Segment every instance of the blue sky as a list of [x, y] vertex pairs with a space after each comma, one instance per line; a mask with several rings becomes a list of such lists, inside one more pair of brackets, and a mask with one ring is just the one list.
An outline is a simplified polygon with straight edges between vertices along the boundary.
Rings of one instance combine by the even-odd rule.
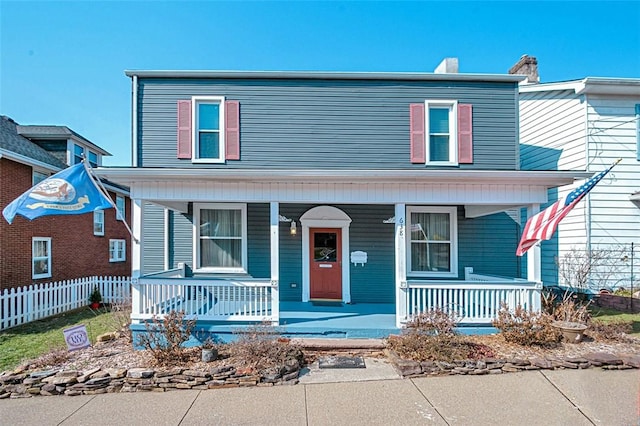
[[460, 73], [505, 73], [524, 53], [537, 57], [542, 82], [562, 81], [587, 77], [640, 77], [640, 1], [622, 2], [562, 2], [362, 1], [296, 1], [282, 2], [162, 1], [120, 1], [46, 2], [0, 0], [0, 114], [8, 115], [21, 124], [66, 125], [113, 154], [103, 164], [125, 166], [131, 164], [131, 86], [124, 69], [282, 70], [416, 72], [432, 72], [444, 57], [459, 57]]

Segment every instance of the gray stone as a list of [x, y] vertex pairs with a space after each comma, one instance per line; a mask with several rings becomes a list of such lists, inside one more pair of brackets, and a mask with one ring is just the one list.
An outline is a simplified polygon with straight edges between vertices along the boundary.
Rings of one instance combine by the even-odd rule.
[[206, 372], [197, 370], [185, 370], [182, 374], [186, 376], [195, 377], [210, 377], [210, 374]]
[[30, 373], [28, 377], [33, 378], [41, 379], [55, 375], [58, 371], [59, 370], [47, 370], [43, 371], [39, 371]]
[[613, 365], [619, 365], [623, 363], [621, 358], [609, 353], [603, 352], [598, 352], [596, 353], [587, 354], [583, 357], [587, 360], [591, 362], [597, 362], [602, 364]]
[[421, 374], [422, 372], [422, 368], [420, 363], [413, 361], [398, 359], [394, 361], [394, 365], [398, 371], [400, 375], [405, 376]]
[[631, 366], [635, 368], [640, 368], [640, 355], [633, 355], [629, 356], [625, 356], [621, 357], [622, 360], [624, 365], [626, 365]]
[[114, 378], [122, 378], [126, 377], [127, 373], [127, 370], [123, 368], [108, 368], [104, 370], [108, 375], [109, 377]]
[[105, 386], [110, 383], [111, 379], [110, 377], [107, 377], [103, 378], [95, 378], [91, 379], [86, 382], [85, 383], [86, 386], [90, 386], [103, 385]]
[[536, 358], [531, 360], [531, 364], [542, 369], [552, 369], [554, 364], [550, 361], [546, 359], [540, 358]]
[[127, 375], [128, 378], [150, 378], [154, 376], [154, 370], [152, 370], [144, 368], [133, 368], [128, 370]]

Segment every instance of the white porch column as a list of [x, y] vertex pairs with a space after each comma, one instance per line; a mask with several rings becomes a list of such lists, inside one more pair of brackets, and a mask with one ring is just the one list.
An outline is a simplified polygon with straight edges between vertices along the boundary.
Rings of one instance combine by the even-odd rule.
[[271, 290], [271, 301], [272, 323], [275, 326], [279, 325], [279, 202], [270, 202], [270, 250]]
[[396, 327], [400, 328], [402, 325], [401, 321], [406, 319], [408, 313], [406, 300], [407, 290], [406, 261], [406, 208], [405, 204], [395, 204], [395, 275], [396, 279], [395, 283], [396, 289]]
[[[541, 283], [541, 251], [540, 244], [536, 244], [527, 251], [527, 280], [539, 283]], [[527, 220], [540, 211], [540, 204], [533, 204], [527, 208]], [[538, 296], [532, 306], [534, 310], [539, 311], [541, 308], [541, 296], [538, 292]]]
[[[139, 278], [142, 274], [143, 266], [143, 259], [142, 255], [143, 249], [142, 219], [144, 211], [144, 201], [140, 199], [132, 199], [132, 227], [133, 237], [131, 242], [132, 246], [131, 253], [132, 275], [131, 301], [132, 303], [132, 317], [136, 314], [141, 314], [140, 295], [138, 285]], [[138, 320], [132, 320], [133, 324], [139, 322]]]

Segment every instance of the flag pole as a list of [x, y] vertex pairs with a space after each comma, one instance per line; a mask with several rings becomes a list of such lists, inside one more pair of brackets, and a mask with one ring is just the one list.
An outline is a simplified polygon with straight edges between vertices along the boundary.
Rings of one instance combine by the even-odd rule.
[[139, 240], [135, 237], [131, 229], [126, 220], [126, 218], [119, 210], [115, 202], [113, 201], [108, 192], [98, 177], [93, 174], [93, 169], [83, 156], [82, 162], [91, 180], [94, 185], [110, 203], [114, 207], [116, 211], [116, 215], [120, 214], [122, 221], [134, 242], [138, 245]]

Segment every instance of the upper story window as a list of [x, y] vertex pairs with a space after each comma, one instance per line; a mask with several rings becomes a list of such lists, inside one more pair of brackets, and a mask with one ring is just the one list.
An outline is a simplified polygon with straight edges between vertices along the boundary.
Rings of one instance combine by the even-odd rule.
[[410, 238], [407, 238], [408, 252], [407, 260], [408, 264], [408, 274], [415, 276], [457, 276], [457, 212], [456, 207], [443, 207], [409, 206], [407, 210], [407, 222]]
[[188, 100], [178, 100], [177, 105], [177, 158], [190, 160], [197, 163], [223, 163], [228, 160], [240, 160], [240, 108], [239, 101], [227, 100], [221, 96], [195, 96]]
[[81, 162], [84, 156], [85, 149], [82, 146], [75, 144], [73, 146], [73, 157], [72, 166]]
[[193, 134], [193, 143], [194, 161], [209, 162], [224, 162], [225, 158], [224, 139], [224, 98], [220, 97], [194, 97], [193, 102], [193, 115], [194, 119]]
[[194, 248], [196, 269], [203, 271], [218, 272], [243, 273], [247, 271], [247, 220], [245, 204], [199, 204], [194, 206]]
[[98, 167], [98, 156], [95, 152], [89, 151], [88, 152], [88, 161], [91, 167], [95, 168]]
[[32, 177], [32, 186], [34, 186], [41, 182], [49, 177], [50, 176], [46, 173], [35, 170], [33, 170]]
[[117, 206], [116, 216], [117, 220], [121, 221], [125, 220], [126, 214], [126, 210], [125, 197], [117, 194], [116, 199], [116, 208]]
[[48, 278], [52, 276], [51, 269], [51, 237], [32, 237], [32, 279]]
[[99, 236], [104, 236], [104, 210], [97, 210], [93, 212], [94, 224], [93, 228], [94, 230], [94, 235]]
[[427, 100], [423, 103], [417, 104], [410, 104], [410, 141], [411, 163], [424, 164], [428, 166], [454, 166], [473, 163], [472, 112], [472, 105], [460, 103], [456, 100]]

